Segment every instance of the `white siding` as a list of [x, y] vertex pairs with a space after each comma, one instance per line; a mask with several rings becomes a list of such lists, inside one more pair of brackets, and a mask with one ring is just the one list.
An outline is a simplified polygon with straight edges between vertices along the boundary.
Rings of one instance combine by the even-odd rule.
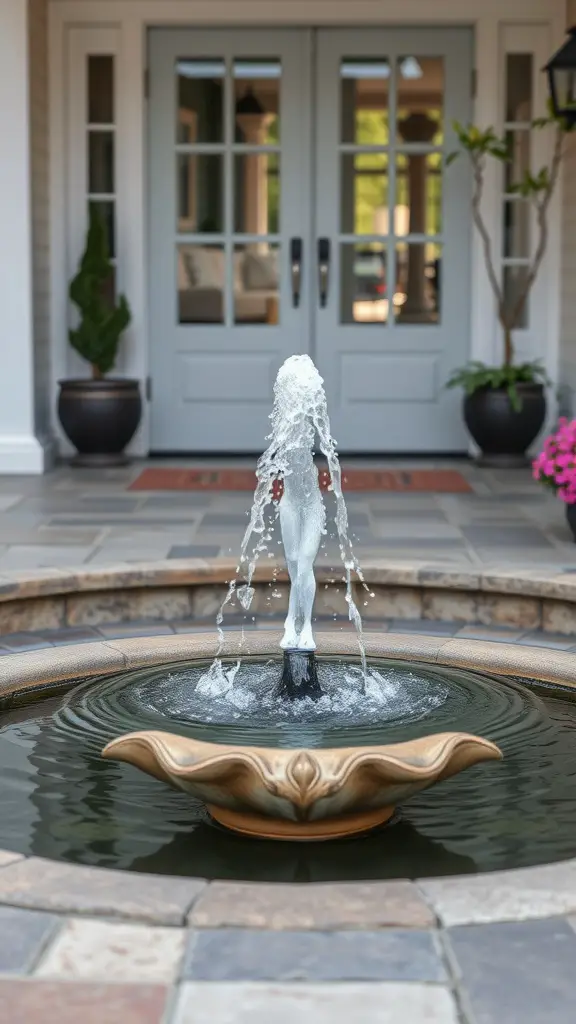
[[50, 397], [49, 286], [49, 150], [48, 121], [49, 104], [48, 91], [48, 40], [47, 25], [48, 19], [47, 0], [28, 0], [29, 30], [29, 61], [30, 133], [32, 225], [33, 317], [34, 345], [34, 402], [36, 435], [42, 438], [49, 434], [51, 420]]
[[[561, 388], [561, 412], [576, 416], [576, 402], [574, 398], [576, 391], [576, 205], [576, 136], [568, 140], [567, 154], [564, 165], [563, 182], [561, 292], [561, 338], [559, 380]], [[567, 26], [576, 25], [576, 0], [567, 0]]]

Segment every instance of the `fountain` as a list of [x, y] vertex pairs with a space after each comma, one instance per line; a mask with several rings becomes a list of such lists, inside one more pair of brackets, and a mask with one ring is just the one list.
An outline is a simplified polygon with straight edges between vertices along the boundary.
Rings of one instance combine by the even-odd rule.
[[[213, 662], [190, 679], [187, 689], [163, 690], [162, 707], [172, 730], [139, 730], [113, 739], [103, 750], [104, 757], [128, 762], [203, 801], [216, 822], [244, 835], [277, 839], [316, 840], [363, 834], [390, 821], [398, 804], [421, 790], [482, 761], [499, 759], [502, 753], [493, 742], [468, 733], [446, 732], [419, 736], [397, 744], [310, 746], [305, 741], [311, 725], [373, 722], [392, 713], [418, 719], [448, 699], [448, 690], [438, 681], [428, 691], [425, 680], [393, 678], [378, 665], [368, 664], [361, 618], [353, 593], [353, 577], [366, 586], [350, 540], [338, 457], [330, 426], [322, 378], [308, 355], [291, 356], [280, 369], [275, 383], [270, 442], [257, 464], [257, 483], [250, 518], [241, 546], [239, 563], [217, 618], [219, 645]], [[343, 573], [349, 617], [355, 628], [358, 648], [357, 659], [339, 660], [317, 657], [312, 618], [316, 587], [314, 566], [328, 523], [314, 459], [315, 443], [327, 462], [335, 509], [334, 520]], [[222, 628], [226, 607], [235, 600], [248, 613], [255, 594], [253, 580], [258, 560], [266, 551], [278, 519], [291, 587], [288, 610], [280, 645], [282, 666], [255, 657], [246, 633], [227, 635]], [[179, 721], [224, 721], [240, 717], [252, 743], [215, 743], [174, 731]], [[269, 721], [287, 721], [290, 741], [270, 748], [261, 744], [265, 733], [257, 719], [265, 708]], [[150, 710], [158, 710], [159, 689], [150, 689], [144, 697]]]

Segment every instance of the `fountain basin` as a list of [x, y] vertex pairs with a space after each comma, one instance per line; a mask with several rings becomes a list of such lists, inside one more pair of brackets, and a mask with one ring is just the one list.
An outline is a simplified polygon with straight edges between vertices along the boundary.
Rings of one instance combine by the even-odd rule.
[[[406, 800], [390, 827], [339, 843], [252, 843], [228, 830], [213, 828], [197, 800], [134, 769], [100, 757], [101, 749], [114, 738], [133, 729], [163, 729], [162, 724], [135, 721], [132, 714], [101, 719], [101, 695], [113, 676], [123, 688], [134, 671], [144, 676], [187, 671], [186, 663], [210, 663], [217, 647], [213, 634], [121, 639], [4, 656], [0, 661], [0, 696], [3, 712], [0, 733], [4, 769], [0, 785], [0, 848], [62, 861], [167, 874], [259, 881], [324, 881], [420, 877], [523, 867], [576, 856], [576, 759], [572, 740], [576, 719], [576, 662], [573, 655], [561, 651], [482, 641], [371, 633], [366, 636], [368, 659], [381, 659], [383, 654], [400, 670], [413, 668], [442, 677], [469, 676], [469, 685], [461, 694], [459, 714], [412, 722], [411, 735], [466, 730], [489, 738], [503, 749], [504, 761], [481, 764]], [[363, 726], [359, 733], [317, 731], [317, 747], [384, 745], [405, 739], [405, 731], [385, 721]], [[354, 636], [329, 633], [317, 635], [319, 661], [358, 658]], [[249, 658], [264, 660], [277, 656], [278, 632], [248, 633]], [[236, 728], [232, 737], [215, 726], [196, 737], [233, 745], [254, 746], [254, 734]], [[54, 732], [49, 716], [64, 705], [74, 713], [73, 728]], [[21, 736], [33, 752], [31, 769], [13, 759]], [[282, 744], [265, 730], [259, 742], [268, 747]], [[481, 698], [484, 706], [479, 718], [468, 712]], [[512, 717], [513, 731], [501, 729], [502, 722]], [[300, 749], [302, 738], [295, 735], [292, 750]], [[553, 722], [561, 721], [561, 736]]]
[[256, 837], [291, 840], [321, 840], [363, 833], [390, 820], [396, 805], [429, 786], [482, 761], [502, 758], [499, 748], [490, 741], [462, 733], [444, 733], [384, 746], [306, 750], [218, 745], [159, 731], [139, 731], [118, 738], [106, 746], [102, 756], [127, 762], [205, 802], [216, 821], [240, 833]]

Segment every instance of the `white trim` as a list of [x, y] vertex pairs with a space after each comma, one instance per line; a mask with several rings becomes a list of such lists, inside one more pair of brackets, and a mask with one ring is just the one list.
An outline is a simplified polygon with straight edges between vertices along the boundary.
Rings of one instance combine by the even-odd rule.
[[[242, 26], [253, 24], [297, 26], [399, 24], [398, 4], [393, 0], [274, 0], [199, 0], [50, 0], [51, 82], [52, 295], [53, 365], [56, 377], [62, 376], [66, 361], [66, 318], [62, 308], [67, 285], [65, 274], [66, 256], [62, 225], [65, 219], [66, 187], [61, 151], [66, 141], [63, 111], [66, 101], [65, 35], [73, 27], [87, 33], [104, 28], [119, 32], [118, 91], [118, 244], [121, 279], [132, 308], [133, 322], [125, 353], [124, 371], [144, 381], [149, 367], [147, 296], [148, 243], [146, 205], [146, 105], [143, 94], [143, 81], [146, 62], [146, 35], [148, 27], [181, 25]], [[562, 40], [565, 21], [565, 0], [435, 0], [432, 14], [429, 0], [402, 0], [401, 25], [472, 25], [475, 32], [475, 64], [478, 74], [474, 118], [477, 123], [498, 125], [502, 120], [502, 32], [528, 30], [540, 42], [538, 55]], [[474, 231], [471, 291], [471, 357], [490, 361], [496, 356], [499, 339], [494, 303], [484, 269], [479, 243]], [[542, 271], [542, 289], [551, 281], [558, 284], [546, 291], [546, 319], [541, 331], [548, 341], [547, 358], [550, 372], [557, 375], [560, 322], [560, 194], [555, 197], [550, 216], [550, 243], [546, 266]], [[491, 168], [486, 177], [485, 208], [497, 245], [501, 228], [501, 211], [498, 167]], [[145, 455], [150, 445], [147, 413], [131, 451]]]
[[28, 5], [18, 0], [3, 0], [0, 9], [0, 123], [3, 139], [9, 140], [10, 156], [0, 160], [0, 305], [2, 320], [0, 339], [3, 372], [0, 378], [0, 472], [23, 473], [42, 473], [46, 463], [44, 446], [35, 438], [32, 233]]
[[55, 444], [53, 439], [41, 440], [32, 435], [20, 435], [0, 434], [0, 474], [19, 475], [42, 474], [53, 465], [55, 454]]

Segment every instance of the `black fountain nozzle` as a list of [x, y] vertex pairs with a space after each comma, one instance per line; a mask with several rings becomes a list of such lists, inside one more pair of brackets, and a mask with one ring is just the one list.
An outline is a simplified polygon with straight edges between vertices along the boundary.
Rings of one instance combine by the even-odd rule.
[[283, 666], [281, 679], [277, 695], [282, 698], [289, 700], [296, 700], [305, 699], [318, 700], [324, 695], [318, 679], [316, 658], [314, 650], [288, 649], [283, 651]]

